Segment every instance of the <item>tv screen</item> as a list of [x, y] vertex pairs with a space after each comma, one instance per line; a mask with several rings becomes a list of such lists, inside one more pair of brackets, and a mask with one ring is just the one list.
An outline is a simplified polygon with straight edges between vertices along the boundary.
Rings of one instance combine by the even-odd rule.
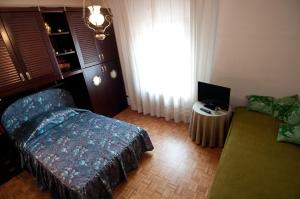
[[198, 82], [198, 101], [203, 102], [203, 103], [208, 105], [215, 106], [219, 107], [225, 110], [228, 110], [230, 99], [230, 88], [220, 86], [206, 83], [202, 82]]

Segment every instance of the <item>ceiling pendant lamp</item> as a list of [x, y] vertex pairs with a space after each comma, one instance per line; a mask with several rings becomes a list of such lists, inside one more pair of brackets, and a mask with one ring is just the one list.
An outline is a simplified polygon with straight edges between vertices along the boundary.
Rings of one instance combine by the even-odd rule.
[[108, 34], [105, 32], [108, 27], [112, 24], [112, 15], [108, 7], [103, 7], [106, 6], [104, 0], [102, 4], [101, 5], [101, 0], [96, 1], [90, 0], [83, 0], [83, 18], [84, 22], [87, 26], [89, 28], [95, 31], [95, 38], [99, 40], [104, 40]]

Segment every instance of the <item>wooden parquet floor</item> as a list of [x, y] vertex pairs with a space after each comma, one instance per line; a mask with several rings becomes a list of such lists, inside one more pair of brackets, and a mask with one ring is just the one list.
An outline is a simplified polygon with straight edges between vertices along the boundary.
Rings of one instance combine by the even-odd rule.
[[[221, 152], [221, 149], [217, 149], [203, 148], [193, 143], [188, 136], [188, 124], [169, 122], [161, 118], [156, 118], [139, 114], [133, 111], [127, 109], [115, 117], [115, 118], [139, 125], [147, 130], [153, 143], [155, 148], [152, 152], [148, 152], [143, 155], [140, 161], [139, 168], [129, 173], [127, 182], [123, 182], [115, 188], [114, 193], [115, 198], [120, 199], [136, 198], [145, 199], [168, 198], [172, 199], [183, 198], [195, 198], [200, 199], [208, 197], [208, 192], [214, 176]], [[18, 175], [0, 187], [0, 199], [51, 199], [48, 192], [43, 192], [38, 190], [34, 178], [25, 171]]]

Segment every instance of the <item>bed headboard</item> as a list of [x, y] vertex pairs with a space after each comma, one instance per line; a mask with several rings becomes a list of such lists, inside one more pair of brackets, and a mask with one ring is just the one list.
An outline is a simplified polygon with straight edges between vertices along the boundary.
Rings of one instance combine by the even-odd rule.
[[3, 126], [8, 133], [12, 132], [18, 128], [24, 123], [32, 118], [36, 117], [40, 114], [47, 112], [59, 107], [74, 107], [74, 102], [72, 97], [70, 93], [65, 90], [61, 89], [48, 89], [19, 99], [10, 105], [4, 112], [1, 119]]

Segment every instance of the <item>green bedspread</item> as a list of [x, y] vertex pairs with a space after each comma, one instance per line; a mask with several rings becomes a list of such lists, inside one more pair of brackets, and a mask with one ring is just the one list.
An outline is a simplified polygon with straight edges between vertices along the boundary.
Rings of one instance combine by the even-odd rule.
[[300, 199], [300, 145], [295, 145], [287, 143], [280, 143], [276, 141], [277, 133], [279, 122], [268, 115], [249, 111], [243, 108], [238, 108], [234, 116], [229, 132], [224, 149], [221, 156], [219, 166], [210, 193], [210, 199], [254, 199], [258, 198], [267, 199]]

